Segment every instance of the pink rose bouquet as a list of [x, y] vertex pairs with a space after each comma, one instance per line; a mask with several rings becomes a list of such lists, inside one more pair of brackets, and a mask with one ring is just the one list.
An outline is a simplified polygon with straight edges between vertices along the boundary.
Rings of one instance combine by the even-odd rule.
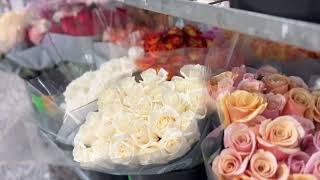
[[320, 92], [312, 92], [301, 78], [293, 76], [288, 77], [271, 66], [265, 66], [254, 73], [248, 72], [244, 66], [241, 66], [214, 76], [209, 79], [208, 88], [211, 96], [216, 104], [219, 117], [224, 128], [222, 141], [223, 147], [220, 153], [215, 156], [212, 160], [212, 172], [220, 179], [256, 179], [261, 180], [278, 179], [282, 180], [293, 179], [320, 179], [320, 132], [316, 130], [320, 112]]

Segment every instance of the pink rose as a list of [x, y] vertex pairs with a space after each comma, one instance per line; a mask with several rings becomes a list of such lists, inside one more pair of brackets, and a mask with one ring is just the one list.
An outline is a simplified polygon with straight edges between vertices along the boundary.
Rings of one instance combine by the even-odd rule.
[[292, 116], [281, 116], [273, 120], [266, 120], [261, 123], [259, 131], [260, 136], [257, 137], [258, 143], [258, 147], [267, 150], [271, 152], [276, 156], [278, 160], [282, 160], [288, 157], [288, 155], [298, 152], [300, 150], [299, 143], [301, 139], [305, 136], [305, 131], [301, 124]]
[[316, 152], [318, 153], [313, 154], [310, 158], [305, 167], [305, 171], [304, 172], [309, 174], [313, 174], [315, 176], [319, 179], [320, 179], [320, 152]]
[[31, 29], [29, 29], [28, 34], [29, 39], [33, 44], [38, 45], [39, 45], [42, 40], [47, 32], [49, 31], [50, 24], [46, 19], [42, 19], [35, 22], [34, 23]]
[[276, 94], [270, 93], [266, 95], [268, 105], [267, 106], [265, 110], [262, 115], [263, 115], [267, 118], [269, 118], [273, 119], [279, 116], [282, 112], [286, 104], [286, 99], [283, 95], [279, 94]]
[[303, 173], [304, 171], [305, 166], [309, 159], [310, 158], [308, 154], [300, 151], [300, 152], [295, 153], [290, 155], [287, 161], [287, 163], [290, 168], [290, 172], [291, 174], [296, 173]]
[[224, 132], [224, 146], [227, 148], [231, 148], [235, 150], [243, 157], [247, 156], [251, 157], [256, 148], [256, 141], [254, 132], [251, 131], [247, 125], [241, 123], [239, 124], [233, 123], [226, 128]]
[[314, 138], [312, 134], [309, 134], [305, 136], [302, 142], [301, 146], [303, 151], [310, 155], [311, 155], [318, 151], [314, 143]]
[[223, 176], [224, 177], [229, 178], [243, 174], [247, 167], [249, 161], [249, 157], [243, 158], [242, 157], [236, 150], [229, 148], [228, 149], [224, 149], [214, 160], [212, 164], [212, 168], [213, 172], [219, 176]]
[[245, 90], [251, 92], [263, 92], [265, 88], [265, 86], [263, 82], [255, 79], [250, 78], [246, 78], [246, 79], [241, 80], [238, 85], [237, 89], [241, 90]]
[[304, 129], [306, 134], [309, 134], [314, 132], [315, 126], [313, 122], [309, 119], [299, 116], [293, 116], [302, 126]]
[[233, 66], [232, 71], [235, 75], [236, 73], [236, 77], [234, 81], [235, 81], [235, 85], [239, 85], [238, 84], [243, 78], [243, 77], [247, 72], [246, 67], [243, 65], [239, 67], [234, 67]]
[[253, 154], [252, 158], [251, 158], [249, 167], [251, 172], [252, 176], [253, 177], [260, 180], [269, 180], [273, 179], [282, 180], [286, 180], [289, 176], [289, 169], [286, 165], [285, 163], [281, 162], [278, 163], [276, 157], [270, 152], [266, 151], [259, 149], [261, 150], [257, 150], [255, 154]]
[[305, 113], [307, 109], [311, 107], [313, 102], [313, 98], [311, 94], [310, 94], [308, 90], [301, 88], [294, 88], [289, 91], [287, 96], [288, 96], [287, 104], [286, 105], [283, 112], [284, 115], [291, 115], [304, 116]]
[[277, 94], [284, 94], [288, 92], [289, 88], [289, 80], [286, 76], [279, 74], [271, 74], [264, 77], [263, 77], [262, 81], [264, 82], [266, 86], [267, 92], [269, 92]]
[[314, 144], [318, 151], [320, 151], [320, 131], [316, 132], [316, 133], [313, 138], [313, 140]]
[[295, 88], [301, 88], [308, 89], [308, 87], [302, 78], [301, 78], [297, 76], [289, 76], [289, 87], [290, 89]]
[[277, 74], [279, 73], [277, 69], [275, 67], [268, 65], [264, 65], [266, 66], [263, 66], [257, 70], [256, 74], [258, 75], [256, 76], [263, 76], [261, 77], [267, 76], [273, 74]]

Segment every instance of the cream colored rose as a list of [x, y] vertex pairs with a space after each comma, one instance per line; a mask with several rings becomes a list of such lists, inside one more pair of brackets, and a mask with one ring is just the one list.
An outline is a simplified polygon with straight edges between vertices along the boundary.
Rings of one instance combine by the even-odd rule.
[[127, 165], [133, 163], [134, 163], [136, 156], [137, 149], [133, 142], [131, 138], [123, 137], [116, 137], [116, 134], [114, 138], [114, 139], [110, 144], [109, 156], [112, 162], [119, 164]]
[[316, 91], [312, 93], [313, 97], [313, 99], [311, 107], [307, 110], [305, 114], [307, 118], [308, 118], [317, 122], [318, 123], [320, 123], [320, 91]]
[[176, 91], [184, 93], [199, 89], [201, 89], [205, 88], [205, 81], [201, 79], [186, 79], [178, 76], [174, 76], [171, 81], [174, 83]]
[[161, 153], [160, 148], [158, 144], [154, 144], [154, 145], [147, 147], [142, 148], [138, 151], [137, 155], [139, 159], [140, 164], [144, 165], [157, 164], [162, 164], [167, 162], [167, 160], [165, 159], [163, 159], [163, 157]]
[[270, 152], [262, 150], [257, 150], [255, 154], [253, 154], [252, 158], [251, 158], [249, 167], [252, 174], [252, 177], [263, 180], [273, 180], [271, 179], [278, 180], [287, 180], [289, 176], [289, 169], [286, 165], [285, 163], [281, 162], [278, 163], [276, 157]]
[[204, 79], [208, 76], [208, 69], [204, 66], [198, 64], [196, 65], [187, 65], [183, 66], [180, 70], [180, 73], [184, 78], [189, 79], [195, 78]]
[[189, 151], [191, 147], [187, 140], [183, 135], [183, 134], [180, 130], [176, 129], [166, 129], [166, 130], [162, 138], [159, 142], [160, 149], [162, 153], [163, 157], [170, 161], [171, 160], [178, 158], [182, 156], [187, 152]]
[[110, 139], [111, 136], [115, 133], [115, 129], [113, 128], [111, 120], [103, 121], [102, 119], [101, 122], [100, 122], [98, 127], [94, 130], [95, 134], [95, 136], [101, 138], [106, 139]]
[[91, 157], [94, 162], [100, 161], [107, 160], [109, 159], [110, 141], [103, 138], [100, 138], [94, 142], [91, 147], [92, 153]]
[[115, 88], [109, 88], [105, 90], [99, 95], [97, 104], [99, 109], [102, 109], [106, 106], [110, 106], [108, 105], [115, 103], [120, 103], [120, 96], [119, 91]]
[[73, 156], [75, 161], [84, 163], [88, 162], [92, 162], [92, 158], [93, 152], [92, 148], [87, 148], [84, 144], [78, 143], [79, 144], [75, 144], [73, 151]]
[[134, 115], [128, 112], [120, 112], [113, 116], [112, 121], [112, 127], [117, 131], [123, 133], [127, 133], [131, 125], [130, 123], [133, 118], [134, 120]]
[[151, 130], [161, 138], [166, 130], [166, 129], [175, 127], [175, 123], [177, 120], [179, 116], [178, 112], [172, 108], [168, 106], [164, 106], [163, 108], [156, 110], [155, 110], [151, 112], [149, 117], [149, 121], [151, 125]]
[[190, 100], [188, 96], [183, 93], [179, 93], [175, 91], [169, 91], [165, 93], [164, 92], [161, 103], [165, 106], [169, 106], [177, 111], [177, 112], [182, 113], [188, 111], [191, 107]]
[[189, 97], [190, 106], [190, 110], [196, 114], [196, 118], [198, 119], [202, 119], [207, 115], [208, 111], [208, 102], [209, 96], [208, 98], [207, 90], [205, 89], [200, 89], [192, 91], [187, 94]]
[[190, 144], [192, 144], [200, 139], [200, 134], [198, 126], [198, 121], [196, 118], [196, 113], [195, 115], [192, 111], [188, 111], [183, 113], [182, 113], [176, 122], [176, 127], [183, 132], [184, 135], [187, 139]]
[[136, 145], [139, 147], [143, 147], [148, 146], [148, 145], [158, 141], [158, 139], [152, 137], [152, 136], [149, 131], [148, 124], [148, 122], [143, 120], [138, 119], [136, 120], [131, 121], [128, 131], [128, 133], [132, 139], [135, 145]]
[[225, 127], [229, 125], [231, 123], [245, 123], [250, 121], [263, 112], [267, 106], [267, 104], [266, 100], [262, 95], [254, 93], [250, 93], [246, 91], [238, 90], [237, 90], [232, 93], [229, 93], [225, 95], [218, 99], [218, 103], [217, 106], [220, 119], [222, 120]]
[[294, 118], [290, 116], [281, 116], [273, 120], [266, 120], [261, 123], [259, 131], [260, 136], [257, 137], [258, 143], [259, 143], [259, 147], [272, 152], [276, 156], [279, 161], [285, 158], [289, 155], [299, 151], [300, 149], [299, 143], [301, 139], [305, 136], [305, 131], [301, 124]]
[[168, 73], [168, 72], [163, 69], [160, 69], [158, 73], [157, 72], [155, 69], [150, 69], [143, 71], [141, 74], [141, 76], [143, 80], [141, 83], [143, 84], [146, 92], [149, 92], [152, 88], [156, 86], [160, 83], [166, 81]]
[[90, 112], [87, 116], [86, 121], [85, 123], [81, 125], [77, 134], [75, 138], [74, 139], [74, 144], [82, 143], [86, 145], [91, 146], [92, 144], [97, 138], [97, 137], [94, 130], [93, 132], [92, 129], [96, 129], [100, 126], [99, 125], [101, 117], [101, 113], [97, 112]]

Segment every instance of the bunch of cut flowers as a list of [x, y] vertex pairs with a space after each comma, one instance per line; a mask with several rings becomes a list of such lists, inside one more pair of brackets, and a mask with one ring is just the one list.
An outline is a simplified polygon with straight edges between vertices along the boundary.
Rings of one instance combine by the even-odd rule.
[[220, 179], [320, 179], [320, 174], [319, 166], [320, 164], [320, 135], [317, 129], [320, 118], [320, 92], [310, 89], [301, 78], [294, 76], [286, 76], [271, 66], [265, 66], [255, 71], [250, 71], [247, 67], [241, 66], [209, 78], [208, 87], [210, 94], [216, 102], [216, 106], [220, 120], [224, 129], [223, 134], [223, 148], [213, 160], [212, 165], [212, 172]]

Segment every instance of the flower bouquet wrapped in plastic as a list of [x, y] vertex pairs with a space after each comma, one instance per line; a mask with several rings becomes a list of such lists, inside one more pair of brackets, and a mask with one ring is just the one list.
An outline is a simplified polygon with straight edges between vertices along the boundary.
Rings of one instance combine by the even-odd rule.
[[211, 77], [208, 86], [210, 94], [216, 102], [216, 105], [221, 123], [221, 127], [210, 134], [204, 141], [202, 145], [203, 153], [210, 179], [318, 179], [320, 174], [315, 167], [318, 162], [319, 151], [316, 147], [318, 134], [319, 134], [317, 115], [319, 110], [318, 105], [318, 91], [308, 87], [302, 78], [295, 76], [286, 76], [271, 66], [264, 66], [257, 70], [252, 69], [243, 66], [234, 68], [230, 71], [226, 71]]

